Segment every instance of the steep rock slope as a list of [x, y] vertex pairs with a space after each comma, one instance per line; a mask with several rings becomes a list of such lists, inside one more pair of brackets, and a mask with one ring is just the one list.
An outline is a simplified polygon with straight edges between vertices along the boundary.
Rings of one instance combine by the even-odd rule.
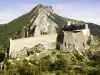
[[[55, 14], [54, 13], [52, 9], [52, 7], [48, 6], [46, 6], [38, 5], [36, 9], [35, 8], [35, 12], [34, 10], [31, 16], [33, 16], [30, 22], [29, 23], [29, 29], [28, 30], [30, 31], [26, 31], [30, 33], [28, 34], [33, 34], [33, 36], [38, 36], [46, 34], [57, 33], [56, 30], [57, 27], [58, 29], [58, 26], [54, 21], [49, 18], [50, 17], [54, 18], [55, 19], [51, 14]], [[34, 14], [35, 14], [35, 15], [34, 16]], [[27, 34], [27, 36], [28, 36], [28, 35]]]

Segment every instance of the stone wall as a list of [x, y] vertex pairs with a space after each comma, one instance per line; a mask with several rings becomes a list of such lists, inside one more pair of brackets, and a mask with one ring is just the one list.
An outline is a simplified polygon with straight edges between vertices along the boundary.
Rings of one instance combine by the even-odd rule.
[[[77, 26], [73, 25], [69, 25], [68, 27], [65, 27], [65, 31], [60, 32], [57, 37], [57, 43], [56, 48], [59, 50], [64, 50], [68, 51], [71, 50], [69, 51], [77, 50], [81, 49], [88, 48], [87, 45], [87, 41], [90, 35], [90, 31], [88, 27], [88, 24], [85, 24], [87, 25], [83, 25], [85, 26], [84, 29], [80, 29], [78, 28], [77, 30]], [[68, 30], [69, 29], [71, 30]]]
[[[84, 32], [82, 31], [75, 32], [71, 31], [64, 31], [60, 33], [59, 33], [57, 37], [57, 44], [56, 48], [59, 50], [71, 51], [76, 50], [87, 48], [88, 48], [87, 41], [89, 37], [89, 35], [84, 35]], [[59, 39], [58, 40], [58, 38], [59, 38]]]
[[[37, 37], [32, 37], [19, 39], [13, 40], [10, 39], [10, 45], [9, 56], [11, 57], [16, 56], [16, 52], [18, 55], [18, 51], [19, 52], [22, 50], [24, 50], [25, 47], [29, 48], [33, 47], [38, 44], [41, 43], [39, 44], [43, 44], [43, 46], [47, 49], [53, 49], [56, 47], [52, 44], [55, 42], [56, 42], [56, 40], [57, 34], [47, 34], [49, 35], [44, 35]], [[25, 52], [25, 51], [22, 52], [26, 53]]]

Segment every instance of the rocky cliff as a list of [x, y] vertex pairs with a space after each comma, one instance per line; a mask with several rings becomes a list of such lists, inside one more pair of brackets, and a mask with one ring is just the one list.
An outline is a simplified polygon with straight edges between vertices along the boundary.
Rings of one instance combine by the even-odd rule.
[[[68, 25], [68, 21], [71, 21], [69, 22], [74, 23], [74, 19], [73, 21], [69, 19], [67, 19], [58, 15], [55, 13], [54, 12], [51, 6], [47, 6], [39, 5], [35, 7], [34, 10], [30, 11], [32, 12], [31, 16], [31, 20], [29, 22], [26, 27], [27, 31], [26, 29], [27, 33], [26, 32], [27, 36], [33, 35], [31, 36], [37, 36], [49, 34], [55, 33], [59, 32], [60, 28], [61, 28], [66, 25]], [[85, 24], [85, 22], [84, 22], [77, 21], [77, 25], [78, 23], [78, 22], [82, 23], [79, 25]]]
[[59, 29], [65, 25], [67, 25], [67, 20], [64, 18], [60, 16], [59, 16], [55, 13], [54, 12], [51, 6], [49, 6], [37, 5], [31, 12], [31, 17], [30, 15], [31, 18], [27, 25], [23, 27], [25, 28], [23, 29], [27, 30], [25, 31], [25, 35], [26, 37], [31, 36], [37, 36], [49, 34], [56, 33], [60, 30]]
[[[51, 6], [44, 6], [40, 4], [38, 5], [31, 10], [30, 12], [22, 16], [17, 19], [16, 19], [9, 23], [8, 24], [13, 30], [10, 32], [10, 36], [14, 39], [33, 36], [48, 35], [46, 34], [58, 33], [63, 26], [68, 25], [68, 21], [72, 22], [70, 23], [75, 23], [79, 25], [81, 25], [85, 24], [85, 22], [74, 20], [66, 18], [60, 16], [55, 13], [54, 12]], [[14, 27], [16, 29], [13, 29]]]
[[38, 36], [47, 34], [56, 33], [57, 33], [56, 28], [58, 28], [58, 26], [53, 20], [48, 17], [50, 17], [56, 19], [53, 17], [54, 16], [50, 14], [54, 14], [54, 13], [51, 6], [48, 6], [38, 5], [34, 11], [33, 12], [31, 16], [33, 16], [29, 23], [29, 28], [30, 34], [33, 34], [33, 36]]

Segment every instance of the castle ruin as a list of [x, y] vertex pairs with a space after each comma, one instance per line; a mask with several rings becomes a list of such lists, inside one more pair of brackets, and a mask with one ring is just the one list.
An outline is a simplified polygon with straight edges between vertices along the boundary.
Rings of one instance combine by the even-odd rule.
[[[25, 47], [30, 48], [31, 48], [40, 43], [40, 44], [44, 44], [42, 45], [47, 49], [52, 49], [56, 48], [60, 50], [68, 50], [66, 51], [71, 50], [69, 51], [77, 50], [85, 48], [87, 48], [86, 45], [87, 47], [86, 43], [88, 39], [89, 35], [90, 37], [90, 32], [88, 26], [88, 24], [85, 25], [85, 28], [81, 27], [76, 27], [75, 25], [71, 25], [70, 21], [69, 23], [68, 21], [68, 28], [66, 28], [66, 31], [63, 31], [57, 35], [58, 34], [53, 34], [43, 35], [35, 37], [31, 37], [19, 39], [14, 40], [10, 39], [10, 45], [9, 56], [12, 57], [17, 57], [18, 53], [22, 50], [24, 50]], [[57, 45], [53, 45], [53, 42], [57, 42]], [[26, 53], [23, 51], [22, 51], [22, 52]]]
[[81, 28], [83, 27], [76, 27], [72, 25], [73, 26], [69, 25], [70, 23], [69, 21], [68, 23], [68, 27], [70, 28], [66, 28], [66, 30], [59, 33], [57, 37], [57, 43], [56, 48], [59, 50], [71, 51], [76, 50], [87, 48], [88, 48], [87, 45], [87, 41], [90, 35], [90, 31], [88, 27], [88, 24], [83, 25], [86, 27]]

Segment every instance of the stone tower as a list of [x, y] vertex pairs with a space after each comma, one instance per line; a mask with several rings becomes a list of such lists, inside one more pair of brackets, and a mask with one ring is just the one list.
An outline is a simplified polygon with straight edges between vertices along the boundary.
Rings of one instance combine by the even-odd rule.
[[88, 27], [88, 24], [85, 24], [85, 29], [84, 29], [81, 31], [85, 34], [83, 35], [90, 36], [90, 31]]
[[68, 26], [72, 25], [71, 24], [70, 20], [69, 22], [68, 20]]
[[88, 24], [85, 24], [85, 29], [88, 29]]

